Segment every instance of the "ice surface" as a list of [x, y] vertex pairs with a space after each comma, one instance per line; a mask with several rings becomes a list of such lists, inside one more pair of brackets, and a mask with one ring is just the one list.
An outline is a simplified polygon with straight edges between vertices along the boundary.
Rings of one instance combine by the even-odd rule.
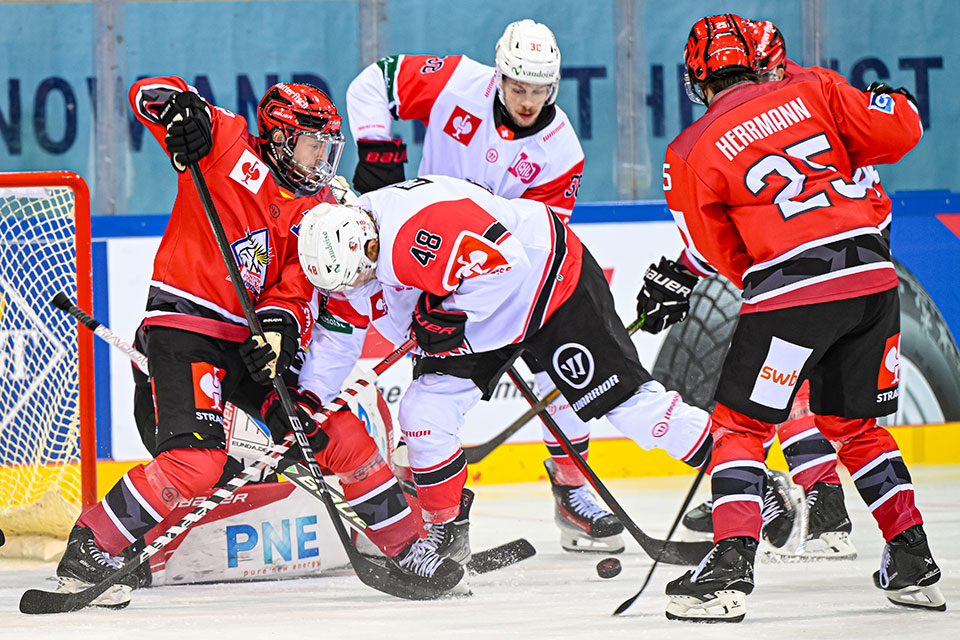
[[[558, 532], [552, 522], [552, 501], [547, 483], [475, 487], [477, 497], [472, 513], [472, 546], [479, 550], [523, 535], [538, 548], [538, 556], [516, 566], [472, 579], [472, 598], [434, 602], [404, 602], [368, 589], [347, 571], [327, 577], [268, 583], [162, 587], [135, 592], [132, 604], [124, 611], [90, 610], [51, 616], [25, 616], [18, 612], [19, 596], [25, 588], [51, 588], [54, 566], [7, 562], [0, 564], [0, 638], [140, 639], [151, 638], [376, 638], [380, 640], [439, 638], [661, 638], [734, 639], [745, 637], [784, 640], [818, 638], [960, 639], [960, 509], [960, 467], [920, 467], [911, 470], [933, 551], [945, 577], [939, 582], [948, 604], [948, 612], [913, 611], [890, 605], [869, 579], [879, 564], [882, 542], [879, 532], [848, 479], [844, 484], [859, 556], [855, 561], [758, 564], [756, 591], [747, 599], [748, 615], [742, 624], [698, 625], [665, 620], [663, 586], [686, 569], [660, 565], [646, 592], [623, 617], [610, 616], [616, 606], [637, 591], [651, 563], [631, 538], [621, 559], [624, 571], [611, 581], [598, 578], [594, 565], [603, 556], [566, 554], [560, 549]], [[611, 481], [609, 488], [642, 529], [653, 536], [664, 536], [693, 477]]]

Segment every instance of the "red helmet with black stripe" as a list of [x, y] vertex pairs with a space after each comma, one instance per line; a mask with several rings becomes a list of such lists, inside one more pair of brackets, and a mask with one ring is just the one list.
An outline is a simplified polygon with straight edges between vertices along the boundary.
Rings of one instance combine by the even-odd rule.
[[336, 173], [344, 143], [344, 137], [341, 131], [341, 118], [335, 105], [323, 91], [312, 85], [301, 83], [280, 83], [271, 87], [260, 101], [258, 108], [258, 122], [261, 146], [266, 160], [274, 168], [277, 178], [283, 185], [300, 194], [313, 194], [329, 183]]
[[755, 54], [754, 65], [760, 76], [775, 72], [778, 66], [786, 62], [786, 47], [782, 34], [773, 22], [762, 20], [755, 20], [750, 22], [750, 28], [755, 44]]
[[750, 72], [754, 71], [754, 44], [748, 22], [735, 14], [730, 13], [705, 17], [696, 22], [691, 29], [684, 51], [685, 71], [685, 82], [688, 95], [693, 102], [704, 103], [704, 98], [698, 86], [704, 82], [735, 73], [746, 71]]

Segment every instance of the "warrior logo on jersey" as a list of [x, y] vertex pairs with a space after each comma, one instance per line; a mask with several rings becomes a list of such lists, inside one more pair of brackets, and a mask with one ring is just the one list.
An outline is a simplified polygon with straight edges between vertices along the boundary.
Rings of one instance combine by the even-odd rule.
[[587, 386], [590, 382], [594, 373], [594, 362], [591, 352], [585, 347], [578, 343], [567, 343], [557, 348], [552, 359], [554, 369], [565, 382], [574, 388], [581, 389]]
[[872, 93], [870, 99], [868, 109], [877, 110], [887, 114], [893, 114], [895, 102], [892, 96], [887, 94], [876, 94]]
[[472, 138], [481, 124], [482, 120], [471, 114], [460, 107], [456, 106], [448, 121], [444, 127], [443, 131], [465, 146], [469, 145]]
[[266, 281], [268, 267], [270, 260], [269, 232], [264, 228], [253, 232], [248, 232], [245, 237], [230, 244], [241, 273], [242, 279], [252, 294], [258, 297]]
[[229, 177], [243, 186], [254, 194], [258, 193], [264, 181], [269, 174], [267, 166], [255, 155], [251, 151], [244, 149], [243, 153], [229, 174]]
[[447, 265], [443, 281], [444, 287], [450, 291], [454, 291], [459, 285], [461, 280], [487, 274], [505, 273], [511, 268], [507, 260], [496, 245], [487, 239], [469, 231], [463, 231], [458, 238]]
[[884, 356], [879, 373], [877, 387], [879, 390], [888, 389], [897, 386], [899, 382], [900, 366], [900, 335], [899, 333], [887, 339], [884, 351]]
[[528, 160], [528, 156], [525, 152], [521, 152], [520, 156], [509, 169], [509, 173], [518, 178], [522, 183], [527, 184], [531, 183], [541, 171], [541, 166]]

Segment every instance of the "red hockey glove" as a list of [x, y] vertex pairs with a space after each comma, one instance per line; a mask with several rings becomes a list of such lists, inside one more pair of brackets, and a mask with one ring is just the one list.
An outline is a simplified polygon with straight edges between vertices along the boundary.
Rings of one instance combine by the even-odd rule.
[[651, 264], [645, 273], [643, 285], [637, 297], [637, 309], [638, 317], [643, 317], [642, 330], [652, 334], [656, 334], [673, 324], [683, 321], [689, 309], [689, 298], [699, 278], [686, 270], [682, 264], [662, 257], [658, 265]]
[[405, 181], [405, 174], [403, 165], [407, 160], [406, 145], [400, 140], [367, 140], [361, 139], [357, 141], [358, 155], [358, 162], [353, 179], [353, 184], [356, 191], [361, 194], [389, 185]]
[[[312, 414], [321, 410], [322, 404], [316, 395], [308, 391], [301, 393], [291, 387], [287, 387], [289, 394], [297, 409], [297, 416], [300, 421], [311, 448], [315, 454], [325, 449], [329, 442], [329, 437], [316, 421], [312, 418]], [[264, 422], [270, 431], [272, 439], [277, 443], [281, 443], [292, 430], [289, 420], [282, 407], [277, 391], [273, 389], [266, 397], [261, 408], [261, 414]], [[282, 461], [301, 461], [304, 457], [298, 444], [294, 444], [283, 457]], [[278, 469], [284, 468], [283, 464], [279, 464]]]
[[210, 112], [206, 102], [198, 95], [189, 91], [172, 94], [160, 109], [159, 120], [167, 129], [165, 144], [173, 166], [179, 172], [184, 172], [187, 168], [209, 154], [212, 149], [212, 138]]
[[410, 336], [416, 340], [418, 346], [426, 353], [434, 355], [450, 352], [464, 345], [465, 341], [465, 325], [468, 317], [465, 312], [446, 311], [440, 307], [440, 303], [443, 298], [424, 292], [420, 297], [414, 312]]

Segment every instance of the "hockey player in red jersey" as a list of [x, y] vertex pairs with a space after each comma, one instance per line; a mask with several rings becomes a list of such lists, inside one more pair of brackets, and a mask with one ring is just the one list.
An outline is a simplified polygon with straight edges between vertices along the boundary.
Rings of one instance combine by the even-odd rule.
[[[544, 204], [525, 199], [505, 200], [470, 182], [443, 176], [425, 176], [362, 195], [352, 207], [320, 205], [305, 216], [300, 233], [300, 262], [312, 283], [344, 307], [358, 328], [367, 320], [388, 340], [398, 345], [413, 335], [419, 343], [413, 382], [400, 402], [399, 420], [425, 522], [430, 525], [429, 536], [444, 553], [464, 560], [470, 549], [456, 520], [467, 470], [458, 435], [466, 414], [480, 399], [489, 399], [501, 375], [524, 350], [546, 370], [582, 420], [603, 416], [645, 449], [658, 448], [697, 468], [710, 450], [707, 415], [653, 381], [637, 359], [636, 350], [617, 315], [603, 272], [574, 233]], [[360, 355], [363, 334], [329, 331], [318, 334], [301, 373], [301, 384], [324, 398], [340, 389], [348, 369]]]
[[[403, 55], [384, 59], [368, 67], [351, 84], [347, 94], [349, 121], [360, 155], [353, 183], [361, 193], [404, 180], [405, 147], [400, 140], [391, 139], [391, 119], [418, 119], [427, 127], [419, 173], [445, 175], [469, 180], [502, 197], [534, 199], [547, 205], [566, 223], [574, 206], [584, 166], [584, 152], [566, 114], [555, 104], [560, 80], [560, 50], [550, 28], [528, 19], [509, 24], [497, 44], [494, 67], [482, 65], [460, 54], [443, 57]], [[555, 499], [555, 521], [561, 529], [561, 546], [572, 551], [618, 552], [624, 549], [621, 523], [596, 500], [579, 471], [545, 427], [542, 434], [551, 457], [545, 463]], [[590, 429], [561, 398], [550, 407], [552, 417], [585, 457], [589, 455]], [[553, 388], [547, 373], [532, 365], [537, 387], [542, 390]]]
[[[209, 491], [220, 477], [226, 458], [222, 407], [229, 401], [258, 416], [262, 406], [264, 420], [277, 438], [290, 430], [269, 383], [274, 376], [283, 374], [311, 337], [313, 288], [304, 277], [297, 258], [297, 232], [302, 214], [320, 202], [336, 202], [327, 185], [335, 174], [343, 142], [338, 111], [322, 91], [305, 84], [279, 84], [270, 88], [258, 107], [259, 139], [248, 132], [245, 118], [207, 103], [180, 77], [140, 79], [130, 90], [128, 99], [137, 117], [164, 147], [179, 174], [177, 199], [156, 256], [139, 343], [151, 361], [151, 377], [139, 376], [135, 400], [137, 420], [155, 460], [129, 470], [98, 504], [84, 510], [73, 530], [57, 570], [62, 590], [74, 590], [99, 581], [117, 567], [125, 550], [155, 526], [180, 502]], [[396, 570], [416, 580], [460, 581], [463, 568], [421, 548], [418, 529], [403, 496], [361, 421], [348, 411], [334, 413], [321, 430], [310, 416], [321, 407], [311, 394], [297, 394], [298, 412], [320, 464], [340, 475], [347, 500], [360, 498], [356, 510], [373, 531], [369, 537], [393, 560]], [[266, 343], [252, 338], [235, 293], [220, 255], [187, 167], [195, 163], [202, 169], [227, 237], [265, 333]], [[125, 607], [136, 581], [132, 577], [94, 601], [101, 606]], [[375, 505], [363, 500], [372, 492], [380, 493]]]
[[[852, 526], [844, 504], [842, 487], [836, 469], [837, 456], [834, 447], [816, 428], [813, 414], [809, 410], [809, 384], [803, 383], [795, 396], [788, 420], [777, 425], [777, 433], [792, 479], [803, 489], [805, 500], [792, 501], [785, 479], [770, 474], [777, 486], [773, 492], [769, 486], [764, 497], [764, 536], [774, 552], [805, 557], [856, 558], [856, 551], [850, 538]], [[762, 82], [780, 81], [805, 72], [822, 74], [831, 79], [846, 82], [837, 72], [817, 67], [804, 68], [787, 58], [785, 41], [779, 29], [771, 21], [750, 21], [749, 28], [755, 44], [754, 65]], [[851, 179], [865, 188], [867, 199], [874, 208], [876, 224], [889, 243], [892, 204], [880, 183], [878, 172], [873, 166], [855, 168]], [[712, 534], [712, 501], [707, 501], [684, 516], [684, 525], [695, 531]], [[798, 532], [798, 544], [787, 544], [793, 525], [804, 522], [805, 530]], [[765, 445], [767, 451], [774, 441], [772, 437]], [[701, 271], [695, 275], [706, 276], [712, 274]], [[797, 511], [804, 511], [804, 517], [798, 517]]]
[[[672, 619], [739, 621], [745, 616], [745, 597], [754, 589], [753, 566], [762, 521], [760, 507], [764, 478], [763, 443], [787, 416], [799, 384], [808, 379], [815, 424], [827, 438], [840, 444], [839, 454], [888, 542], [874, 582], [894, 603], [944, 610], [944, 598], [935, 584], [941, 575], [930, 553], [908, 473], [893, 438], [875, 419], [896, 409], [899, 370], [899, 308], [896, 273], [864, 186], [851, 181], [853, 167], [897, 161], [918, 143], [923, 131], [912, 97], [904, 90], [885, 87], [864, 93], [835, 78], [812, 72], [800, 73], [783, 82], [761, 84], [753, 64], [755, 46], [746, 21], [732, 13], [700, 19], [692, 28], [684, 51], [689, 95], [708, 105], [707, 113], [669, 144], [664, 164], [664, 191], [686, 246], [683, 266], [710, 266], [743, 290], [743, 307], [721, 375], [711, 429], [715, 439], [711, 463], [715, 546], [696, 569], [667, 584], [667, 616]], [[674, 320], [686, 299], [666, 285], [654, 314], [665, 325]], [[664, 277], [646, 279], [663, 284], [682, 269], [680, 264], [662, 261]]]

